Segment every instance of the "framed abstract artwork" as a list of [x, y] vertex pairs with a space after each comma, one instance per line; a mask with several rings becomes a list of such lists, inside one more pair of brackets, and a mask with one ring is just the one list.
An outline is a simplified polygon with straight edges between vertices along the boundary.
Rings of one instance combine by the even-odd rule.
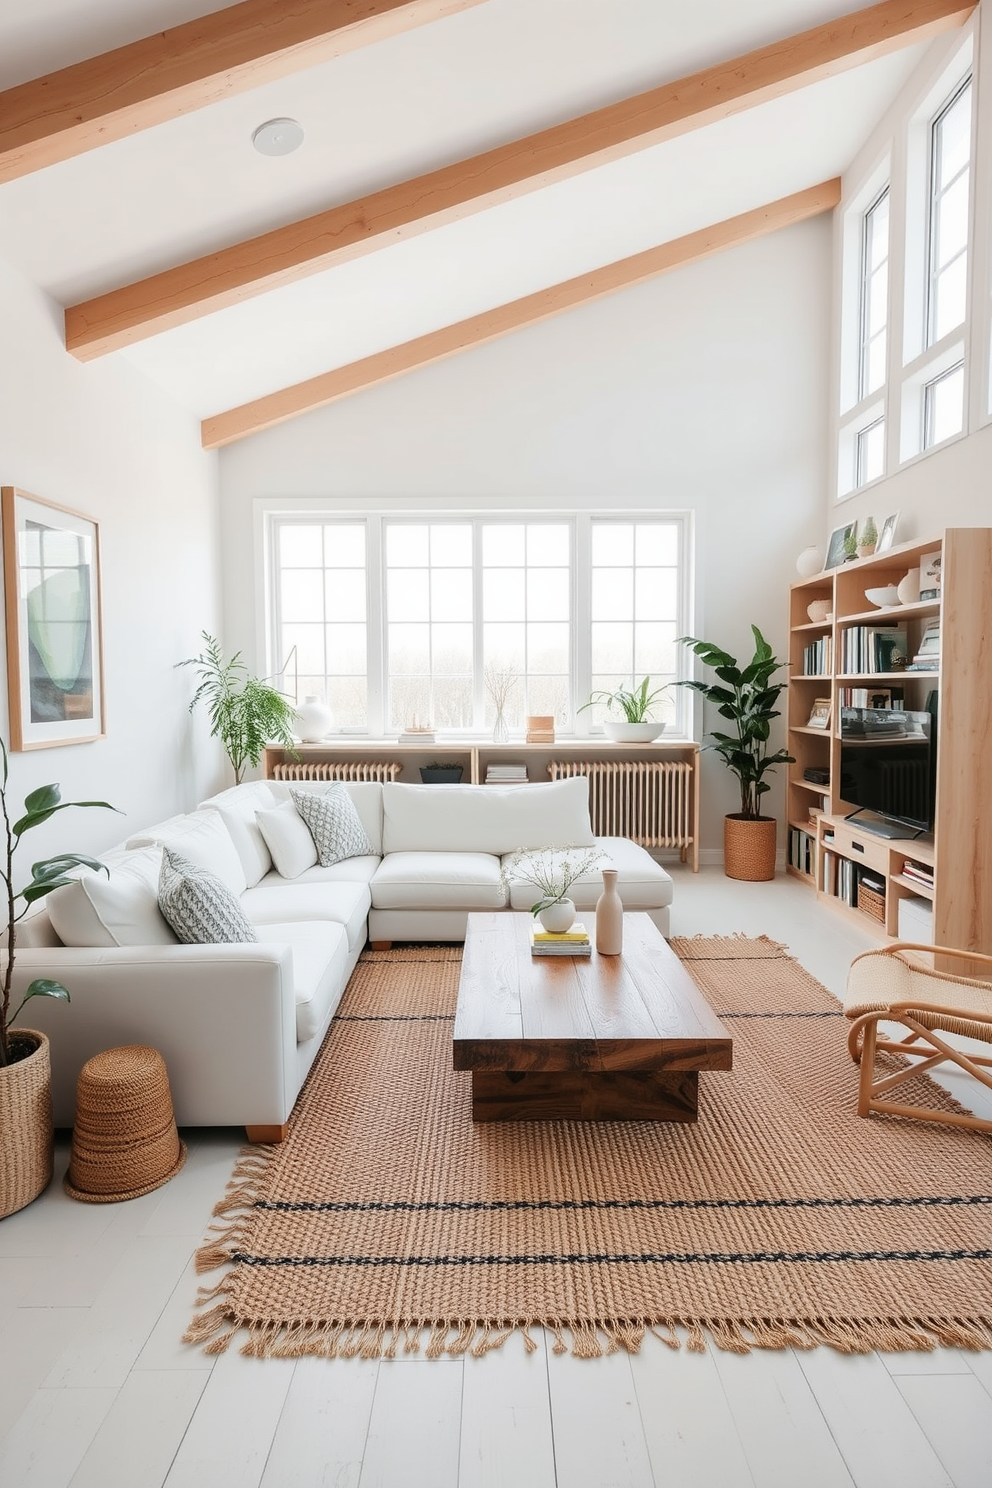
[[82, 514], [47, 502], [11, 486], [0, 488], [4, 566], [10, 747], [19, 751], [92, 741], [104, 735], [104, 710], [100, 599], [99, 536], [97, 523]]

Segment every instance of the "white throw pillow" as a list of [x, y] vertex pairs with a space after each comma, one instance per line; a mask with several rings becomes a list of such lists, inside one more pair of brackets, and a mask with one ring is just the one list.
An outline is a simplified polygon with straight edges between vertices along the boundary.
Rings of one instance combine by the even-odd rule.
[[353, 803], [371, 845], [371, 855], [382, 856], [382, 783], [370, 781], [267, 781], [266, 784], [277, 802], [291, 799], [291, 791], [296, 790], [317, 795], [339, 788], [343, 789]]
[[291, 799], [269, 810], [256, 812], [256, 821], [268, 848], [277, 872], [284, 878], [295, 878], [319, 861], [313, 836]]
[[46, 899], [49, 916], [62, 945], [78, 947], [140, 946], [175, 943], [176, 938], [158, 907], [158, 884], [161, 856], [160, 848], [150, 848], [117, 852], [107, 855], [108, 874], [86, 870], [71, 884], [53, 891]]
[[272, 868], [271, 856], [258, 828], [255, 818], [257, 810], [271, 809], [279, 800], [264, 781], [244, 782], [199, 804], [201, 809], [214, 809], [219, 813], [231, 837], [240, 859], [245, 875], [247, 887], [254, 887]]
[[168, 846], [200, 867], [216, 875], [237, 896], [247, 888], [246, 876], [236, 847], [220, 814], [213, 808], [174, 818], [129, 839], [128, 847], [152, 845]]
[[504, 787], [475, 785], [410, 785], [392, 782], [383, 784], [383, 846], [385, 852], [408, 851], [484, 852], [498, 856], [521, 848], [550, 846], [593, 846], [595, 842], [591, 827], [588, 802], [589, 784], [587, 777], [579, 776], [555, 782], [516, 785]]
[[237, 944], [257, 942], [257, 934], [242, 910], [238, 901], [220, 878], [168, 847], [163, 847], [159, 882], [159, 907], [183, 944]]
[[350, 858], [372, 854], [373, 849], [354, 804], [342, 785], [319, 794], [292, 789], [291, 796], [299, 814], [311, 832], [317, 850], [320, 867], [328, 867]]

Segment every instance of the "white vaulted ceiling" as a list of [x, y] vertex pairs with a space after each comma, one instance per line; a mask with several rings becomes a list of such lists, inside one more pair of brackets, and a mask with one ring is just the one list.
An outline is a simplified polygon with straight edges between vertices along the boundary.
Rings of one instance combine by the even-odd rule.
[[[455, 0], [454, 12], [0, 184], [0, 252], [63, 306], [79, 305], [180, 265], [775, 43], [862, 7], [811, 0], [715, 0], [687, 5], [678, 0], [498, 0]], [[508, 199], [407, 236], [387, 234], [359, 255], [136, 340], [107, 354], [128, 360], [204, 419], [830, 180], [843, 172], [930, 42], [910, 43], [671, 138], [545, 184], [530, 182]], [[31, 6], [0, 11], [0, 88], [6, 89], [207, 13], [201, 0], [32, 0]], [[250, 145], [256, 125], [278, 115], [298, 119], [306, 132], [302, 148], [284, 159], [261, 156]], [[329, 11], [368, 10], [359, 0], [326, 0]], [[931, 15], [947, 5], [902, 5]]]

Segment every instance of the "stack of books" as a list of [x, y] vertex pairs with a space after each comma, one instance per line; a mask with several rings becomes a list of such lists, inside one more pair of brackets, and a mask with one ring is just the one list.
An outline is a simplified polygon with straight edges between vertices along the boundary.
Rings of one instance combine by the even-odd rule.
[[919, 647], [908, 670], [913, 671], [937, 671], [940, 666], [941, 645], [939, 617], [927, 621], [921, 638]]
[[399, 737], [399, 742], [403, 743], [426, 744], [436, 743], [435, 732], [432, 726], [419, 726], [415, 724], [405, 728]]
[[879, 673], [891, 673], [905, 669], [908, 651], [907, 634], [904, 627], [888, 626], [854, 626], [842, 631], [842, 673], [852, 675]]
[[530, 930], [531, 954], [537, 956], [591, 956], [591, 941], [583, 923], [576, 920], [569, 931], [561, 933], [546, 932], [536, 920]]
[[487, 765], [486, 778], [486, 783], [514, 783], [527, 782], [529, 778], [526, 765], [522, 764], [495, 764], [491, 763]]
[[908, 859], [903, 862], [902, 876], [920, 884], [932, 892], [934, 887], [934, 871], [932, 866], [922, 864], [914, 860]]
[[527, 726], [525, 742], [529, 744], [555, 743], [554, 715], [536, 715], [527, 717]]

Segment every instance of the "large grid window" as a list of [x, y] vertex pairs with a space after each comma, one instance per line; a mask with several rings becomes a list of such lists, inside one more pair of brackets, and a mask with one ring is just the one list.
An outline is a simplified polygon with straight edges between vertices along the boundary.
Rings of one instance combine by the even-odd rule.
[[889, 189], [887, 185], [864, 215], [862, 229], [862, 271], [860, 317], [859, 397], [865, 397], [882, 386], [886, 378], [889, 236]]
[[967, 78], [936, 116], [931, 126], [927, 301], [927, 344], [932, 345], [963, 323], [966, 315], [972, 101], [972, 82]]
[[[530, 520], [462, 515], [413, 520], [374, 513], [362, 518], [271, 517], [273, 667], [289, 695], [323, 694], [335, 714], [335, 729], [377, 735], [429, 724], [445, 732], [489, 736], [495, 723], [495, 694], [505, 693], [503, 714], [510, 731], [522, 735], [527, 715], [551, 715], [562, 734], [595, 732], [605, 716], [602, 709], [578, 711], [591, 692], [631, 688], [650, 675], [652, 691], [675, 679], [684, 653], [674, 642], [688, 628], [684, 575], [685, 523], [680, 517], [603, 519], [590, 515], [537, 515]], [[685, 693], [675, 688], [664, 695], [652, 716], [684, 730], [690, 715]]]

